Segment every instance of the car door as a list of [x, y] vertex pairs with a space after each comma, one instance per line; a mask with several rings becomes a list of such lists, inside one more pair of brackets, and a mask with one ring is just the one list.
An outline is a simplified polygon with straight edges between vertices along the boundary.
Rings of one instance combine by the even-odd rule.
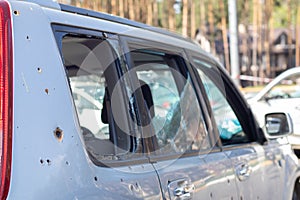
[[201, 106], [201, 101], [196, 93], [193, 85], [191, 76], [187, 70], [185, 61], [182, 56], [183, 51], [174, 47], [166, 47], [154, 42], [148, 43], [144, 41], [141, 43], [137, 40], [130, 38], [126, 38], [127, 50], [127, 58], [130, 62], [131, 67], [130, 72], [131, 77], [136, 76], [140, 85], [135, 88], [142, 88], [142, 93], [145, 105], [149, 111], [149, 115], [150, 123], [143, 123], [144, 144], [148, 147], [147, 152], [150, 160], [157, 172], [159, 178], [164, 199], [237, 199], [237, 196], [234, 171], [228, 158], [215, 143], [206, 108]]
[[[74, 111], [78, 121], [74, 122], [80, 127], [73, 128], [81, 135], [82, 143], [86, 153], [86, 163], [81, 162], [73, 165], [77, 167], [75, 185], [69, 187], [74, 193], [74, 199], [161, 199], [162, 197], [159, 181], [155, 170], [147, 157], [139, 150], [140, 130], [135, 124], [136, 118], [136, 110], [130, 106], [130, 100], [131, 96], [127, 93], [126, 85], [128, 80], [119, 78], [125, 73], [125, 69], [121, 67], [124, 62], [118, 51], [118, 47], [119, 43], [116, 36], [108, 35], [101, 32], [58, 25], [53, 26], [58, 44], [61, 48], [62, 59], [66, 73], [74, 106]], [[80, 181], [83, 176], [91, 177], [89, 184]], [[72, 155], [75, 157], [79, 155]]]
[[275, 185], [283, 186], [283, 171], [284, 167], [282, 161], [282, 154], [279, 148], [273, 143], [262, 143], [256, 134], [258, 130], [252, 129], [254, 121], [250, 111], [245, 108], [243, 101], [239, 101], [240, 98], [231, 85], [225, 75], [218, 70], [214, 64], [202, 60], [198, 57], [192, 57], [196, 72], [201, 80], [203, 84], [210, 103], [222, 146], [223, 151], [231, 161], [235, 172], [237, 186], [239, 199], [277, 199], [283, 195], [281, 187]]

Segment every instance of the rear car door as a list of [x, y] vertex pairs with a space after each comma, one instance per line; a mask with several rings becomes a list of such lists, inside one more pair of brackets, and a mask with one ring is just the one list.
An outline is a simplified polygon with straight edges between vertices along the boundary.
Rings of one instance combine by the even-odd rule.
[[154, 42], [140, 41], [136, 39], [129, 38], [125, 38], [127, 57], [130, 67], [130, 76], [136, 78], [143, 97], [144, 105], [148, 111], [148, 118], [141, 116], [139, 117], [147, 122], [143, 124], [143, 141], [150, 161], [155, 168], [159, 177], [164, 198], [169, 199], [237, 199], [237, 195], [235, 181], [235, 177], [230, 160], [215, 143], [212, 127], [207, 112], [206, 108], [201, 106], [203, 102], [196, 93], [196, 88], [193, 84], [191, 75], [187, 70], [187, 66], [184, 57], [184, 51], [175, 47], [162, 45]]
[[[224, 74], [217, 68], [215, 64], [201, 60], [201, 58], [194, 56], [192, 59], [195, 70], [203, 84], [211, 106], [213, 114], [213, 118], [216, 124], [220, 141], [222, 144], [222, 149], [231, 161], [235, 172], [237, 186], [239, 193], [239, 199], [276, 199], [283, 196], [282, 190], [284, 165], [281, 150], [273, 143], [263, 143], [258, 134], [260, 130], [255, 128], [255, 123], [250, 111], [243, 102]], [[281, 187], [275, 187], [279, 184]], [[260, 134], [263, 135], [262, 131]]]

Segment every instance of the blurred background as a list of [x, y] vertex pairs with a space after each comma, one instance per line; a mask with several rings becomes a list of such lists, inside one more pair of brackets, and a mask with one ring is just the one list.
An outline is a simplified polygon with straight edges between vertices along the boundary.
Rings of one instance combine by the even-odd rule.
[[[300, 0], [187, 0], [59, 0], [59, 2], [115, 15], [144, 23], [158, 27], [164, 28], [190, 38], [199, 44], [204, 50], [213, 54], [224, 66], [230, 74], [235, 74], [239, 79], [238, 84], [243, 87], [263, 85], [282, 72], [289, 68], [300, 66]], [[234, 67], [233, 58], [229, 58], [234, 46], [230, 46], [230, 41], [236, 41], [237, 41], [235, 59], [238, 67]]]

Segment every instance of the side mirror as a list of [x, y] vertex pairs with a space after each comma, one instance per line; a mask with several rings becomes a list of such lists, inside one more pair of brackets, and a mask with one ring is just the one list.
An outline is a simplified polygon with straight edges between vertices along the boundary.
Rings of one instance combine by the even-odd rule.
[[291, 118], [289, 114], [287, 113], [270, 113], [265, 115], [265, 124], [267, 137], [270, 139], [274, 139], [289, 135], [290, 134], [293, 132], [293, 127]]

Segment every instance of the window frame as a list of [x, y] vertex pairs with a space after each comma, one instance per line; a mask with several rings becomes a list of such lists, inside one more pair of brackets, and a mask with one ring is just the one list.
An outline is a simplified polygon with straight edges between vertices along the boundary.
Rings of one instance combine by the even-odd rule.
[[[82, 27], [76, 27], [72, 26], [53, 23], [52, 26], [52, 31], [53, 31], [60, 55], [63, 69], [64, 70], [67, 83], [70, 90], [70, 100], [72, 101], [74, 112], [76, 116], [76, 120], [78, 125], [79, 125], [76, 129], [79, 135], [83, 138], [80, 128], [80, 123], [72, 93], [72, 91], [67, 71], [64, 65], [64, 61], [62, 51], [62, 41], [65, 35], [84, 36], [99, 37], [99, 39], [103, 38], [104, 39], [112, 39], [117, 41], [119, 47], [118, 52], [122, 55], [116, 55], [116, 60], [114, 66], [115, 64], [117, 74], [114, 74], [120, 79], [126, 73], [127, 67], [124, 67], [125, 61], [124, 57], [121, 50], [121, 44], [118, 34], [110, 33], [99, 30], [93, 30]], [[93, 159], [89, 156], [87, 156], [89, 160], [91, 160], [94, 165], [98, 167], [119, 167], [140, 164], [149, 163], [149, 160], [144, 153], [141, 153], [139, 157], [134, 156], [130, 157], [130, 155], [135, 155], [136, 153], [129, 150], [136, 147], [134, 145], [131, 141], [129, 144], [129, 149], [126, 153], [126, 158], [118, 160], [110, 159], [112, 160], [103, 160]], [[125, 89], [123, 86], [121, 89], [123, 99], [124, 97], [127, 98]], [[134, 125], [132, 123], [127, 120], [127, 124], [131, 130]], [[117, 125], [116, 125], [114, 121], [111, 125], [113, 126], [112, 129], [115, 129]], [[118, 132], [113, 132], [114, 137], [118, 137]], [[87, 149], [85, 146], [85, 142], [83, 140], [84, 149], [87, 153]], [[129, 118], [129, 113], [126, 113], [127, 117]], [[118, 156], [116, 153], [114, 157]]]
[[[205, 60], [200, 53], [189, 50], [188, 53], [189, 59], [192, 65], [193, 70], [197, 80], [197, 84], [201, 85], [202, 94], [206, 100], [206, 104], [209, 108], [210, 112], [212, 112], [212, 110], [201, 79], [197, 71], [196, 65], [193, 60], [195, 58], [200, 60], [210, 65], [212, 70], [221, 75], [222, 83], [224, 86], [225, 91], [220, 90], [221, 92], [225, 92], [224, 97], [225, 95], [227, 101], [236, 115], [244, 131], [249, 138], [249, 142], [224, 145], [220, 139], [219, 134], [214, 117], [212, 119], [214, 126], [214, 130], [216, 130], [219, 143], [222, 148], [231, 148], [235, 146], [248, 145], [256, 142], [263, 145], [266, 140], [261, 128], [260, 129], [251, 110], [249, 106], [229, 76], [227, 71], [216, 61], [212, 58], [209, 57]], [[211, 80], [215, 83], [215, 81]]]
[[[211, 137], [211, 130], [208, 130], [207, 124], [211, 123], [206, 113], [207, 111], [206, 104], [205, 106], [204, 101], [199, 93], [199, 88], [195, 85], [194, 76], [194, 72], [190, 68], [186, 51], [184, 48], [180, 48], [177, 46], [169, 45], [171, 44], [160, 43], [151, 40], [138, 38], [127, 36], [120, 36], [120, 41], [125, 56], [128, 69], [129, 70], [133, 69], [135, 66], [132, 59], [130, 55], [130, 49], [133, 45], [135, 49], [138, 47], [154, 50], [156, 50], [159, 52], [168, 53], [175, 56], [179, 56], [181, 60], [181, 64], [178, 66], [180, 74], [183, 71], [190, 76], [190, 84], [192, 84], [193, 89], [197, 98], [197, 102], [199, 105], [199, 109], [201, 112], [203, 121], [205, 126], [205, 130], [210, 143], [211, 145], [215, 139]], [[215, 149], [213, 145], [210, 149], [206, 150], [198, 150], [186, 152], [182, 154], [178, 152], [174, 153], [162, 154], [157, 155], [149, 154], [149, 158], [150, 162], [154, 162], [166, 160], [171, 160], [180, 157], [187, 157], [196, 156], [202, 154], [206, 154], [210, 152], [216, 152], [220, 151], [220, 148], [216, 148]], [[146, 111], [148, 113], [147, 109], [143, 106], [144, 112]], [[209, 126], [210, 128], [213, 126]]]

